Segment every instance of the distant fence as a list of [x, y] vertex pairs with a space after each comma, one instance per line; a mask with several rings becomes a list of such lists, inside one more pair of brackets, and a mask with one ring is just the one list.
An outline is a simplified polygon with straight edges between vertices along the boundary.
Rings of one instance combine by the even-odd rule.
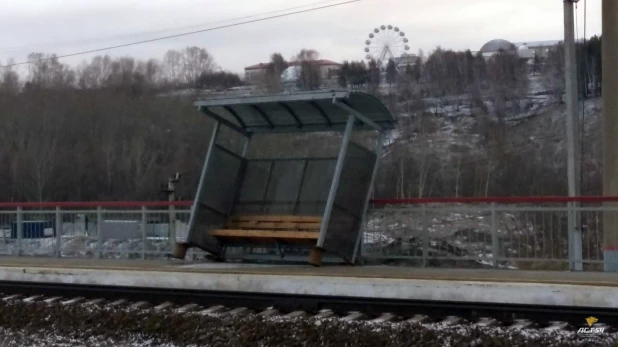
[[173, 242], [186, 239], [186, 226], [189, 217], [191, 202], [44, 202], [40, 203], [0, 203], [0, 255], [22, 255], [72, 257], [129, 258], [157, 258], [164, 257], [171, 253]]
[[[363, 258], [366, 262], [439, 267], [479, 267], [563, 270], [567, 269], [602, 270], [611, 260], [604, 258], [604, 250], [618, 250], [618, 227], [615, 234], [607, 237], [608, 245], [604, 244], [604, 222], [611, 221], [618, 226], [618, 197], [503, 197], [499, 198], [439, 198], [392, 200], [373, 200], [365, 221], [361, 250]], [[185, 239], [192, 202], [86, 202], [0, 203], [0, 255], [12, 255], [119, 258], [161, 258], [170, 255], [174, 241]], [[265, 255], [258, 249], [251, 250], [257, 259]], [[569, 232], [570, 222], [581, 232]], [[189, 257], [204, 253], [194, 250]]]
[[[604, 244], [604, 222], [609, 221], [618, 226], [618, 201], [618, 197], [499, 197], [495, 198], [440, 198], [389, 200], [374, 200], [367, 216], [362, 247], [365, 259], [425, 266], [452, 267], [491, 267], [495, 268], [602, 270], [607, 264], [618, 268], [618, 262], [613, 259], [604, 259], [604, 251], [613, 249], [618, 243], [618, 227], [615, 234], [607, 235], [608, 245]], [[569, 225], [575, 225], [569, 232]]]

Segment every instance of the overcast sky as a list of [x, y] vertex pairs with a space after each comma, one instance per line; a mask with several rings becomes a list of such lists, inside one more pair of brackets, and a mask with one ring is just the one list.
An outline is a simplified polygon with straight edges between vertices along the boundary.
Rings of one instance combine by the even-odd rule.
[[[459, 50], [468, 49], [477, 50], [487, 41], [500, 37], [514, 42], [563, 39], [563, 0], [363, 0], [359, 2], [302, 14], [130, 47], [65, 59], [66, 63], [77, 64], [98, 54], [161, 59], [165, 51], [194, 45], [206, 48], [214, 57], [217, 64], [225, 70], [242, 72], [244, 66], [268, 61], [271, 53], [280, 51], [287, 59], [304, 47], [318, 50], [323, 58], [337, 61], [364, 59], [365, 42], [369, 32], [378, 26], [392, 24], [405, 32], [413, 54], [421, 49], [428, 53], [437, 46]], [[5, 63], [10, 56], [19, 62], [25, 60], [28, 53], [35, 51], [61, 55], [161, 36], [233, 23], [222, 21], [311, 4], [325, 5], [341, 1], [298, 0], [24, 0], [0, 0], [0, 62]], [[588, 0], [587, 36], [601, 35], [601, 0]], [[579, 36], [583, 35], [583, 1], [579, 3]]]

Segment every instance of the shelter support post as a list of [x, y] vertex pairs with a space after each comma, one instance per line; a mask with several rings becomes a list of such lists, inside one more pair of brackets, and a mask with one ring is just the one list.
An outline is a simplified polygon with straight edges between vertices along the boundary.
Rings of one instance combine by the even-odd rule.
[[344, 163], [353, 129], [355, 120], [355, 115], [351, 114], [348, 119], [343, 137], [342, 142], [334, 172], [333, 177], [322, 220], [319, 236], [317, 242], [316, 247], [311, 250], [310, 259], [309, 261], [311, 265], [320, 266], [324, 252], [323, 248], [328, 227], [337, 192], [342, 171], [343, 171]]
[[[204, 183], [206, 175], [212, 156], [213, 149], [216, 143], [220, 128], [220, 122], [216, 121], [212, 130], [211, 136], [203, 166], [197, 190], [191, 210], [190, 219], [187, 227], [190, 233], [194, 228], [196, 223], [198, 207], [200, 201], [203, 193]], [[174, 257], [177, 258], [184, 259], [189, 245], [186, 243], [177, 243], [174, 252]]]
[[363, 208], [362, 213], [361, 221], [358, 230], [358, 235], [357, 240], [355, 244], [355, 248], [351, 262], [355, 264], [357, 257], [360, 255], [362, 258], [362, 249], [363, 237], [367, 220], [367, 212], [372, 192], [373, 192], [375, 180], [377, 174], [378, 168], [384, 145], [385, 135], [384, 133], [380, 133], [377, 141], [375, 149], [376, 159], [367, 191], [366, 197]]
[[[602, 27], [603, 37], [602, 53], [603, 75], [603, 138], [603, 195], [608, 196], [618, 196], [618, 99], [612, 93], [618, 89], [618, 69], [614, 66], [618, 60], [618, 0], [602, 0], [602, 11], [603, 23]], [[609, 210], [604, 213], [603, 227], [604, 237], [604, 271], [618, 272], [618, 212], [614, 210]], [[617, 203], [605, 203], [606, 207], [616, 208]]]

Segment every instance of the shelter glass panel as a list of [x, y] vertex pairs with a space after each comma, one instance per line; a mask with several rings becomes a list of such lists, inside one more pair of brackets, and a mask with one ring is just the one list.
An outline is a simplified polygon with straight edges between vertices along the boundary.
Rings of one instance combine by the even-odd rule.
[[299, 215], [323, 215], [331, 184], [336, 164], [336, 159], [318, 159], [314, 160], [309, 160], [304, 174], [304, 178], [295, 212]]
[[268, 184], [268, 188], [265, 199], [264, 212], [267, 214], [289, 214], [293, 213], [302, 181], [302, 173], [304, 170], [305, 160], [286, 160], [282, 161], [274, 161], [273, 167]]
[[361, 224], [364, 204], [369, 188], [373, 171], [377, 158], [375, 153], [351, 141], [347, 151], [339, 184], [324, 243], [324, 249], [341, 257], [348, 261], [352, 259]]
[[232, 206], [234, 198], [236, 187], [242, 164], [242, 158], [217, 145], [213, 149], [211, 161], [207, 170], [203, 185], [204, 189], [200, 196], [200, 202], [205, 205], [223, 214], [227, 214]]
[[321, 216], [323, 214], [335, 165], [337, 159], [272, 159], [248, 160], [238, 200], [234, 206], [234, 214], [269, 214], [276, 215], [280, 214], [311, 215]]
[[243, 164], [243, 159], [237, 155], [218, 145], [215, 145], [212, 150], [210, 160], [205, 175], [203, 179], [202, 190], [199, 194], [198, 204], [194, 212], [195, 224], [190, 233], [188, 238], [188, 242], [205, 250], [213, 253], [218, 254], [221, 248], [219, 242], [208, 234], [210, 230], [223, 226], [232, 207], [235, 194]]

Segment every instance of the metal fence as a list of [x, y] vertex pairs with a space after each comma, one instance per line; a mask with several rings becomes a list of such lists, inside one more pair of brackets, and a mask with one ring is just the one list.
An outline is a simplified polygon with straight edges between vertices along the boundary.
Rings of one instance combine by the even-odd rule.
[[[506, 269], [535, 269], [556, 270], [579, 269], [597, 271], [607, 270], [608, 265], [618, 267], [618, 261], [607, 257], [607, 250], [618, 250], [618, 198], [543, 198], [497, 198], [493, 199], [426, 199], [373, 201], [366, 218], [361, 248], [362, 257], [366, 262], [435, 267], [488, 267]], [[175, 240], [184, 241], [186, 236], [191, 202], [124, 202], [120, 203], [32, 203], [12, 204], [0, 203], [0, 255], [12, 255], [154, 259], [170, 255]], [[233, 256], [257, 260], [266, 254], [258, 248], [251, 248]], [[188, 255], [192, 258], [204, 253], [194, 249]], [[604, 225], [613, 230], [611, 235], [604, 235]], [[576, 224], [575, 229], [568, 227], [574, 220]]]
[[0, 204], [0, 255], [15, 255], [70, 257], [129, 258], [161, 258], [171, 254], [174, 240], [185, 240], [187, 236], [186, 227], [190, 211], [186, 203], [150, 202], [121, 203], [48, 203]]
[[618, 262], [606, 256], [605, 252], [618, 242], [618, 224], [612, 223], [615, 233], [604, 238], [604, 223], [613, 218], [618, 222], [618, 206], [607, 206], [612, 198], [498, 198], [494, 199], [427, 199], [374, 201], [366, 219], [362, 250], [364, 258], [370, 261], [439, 267], [487, 267], [508, 269], [581, 270], [605, 270], [609, 267], [618, 267]]

